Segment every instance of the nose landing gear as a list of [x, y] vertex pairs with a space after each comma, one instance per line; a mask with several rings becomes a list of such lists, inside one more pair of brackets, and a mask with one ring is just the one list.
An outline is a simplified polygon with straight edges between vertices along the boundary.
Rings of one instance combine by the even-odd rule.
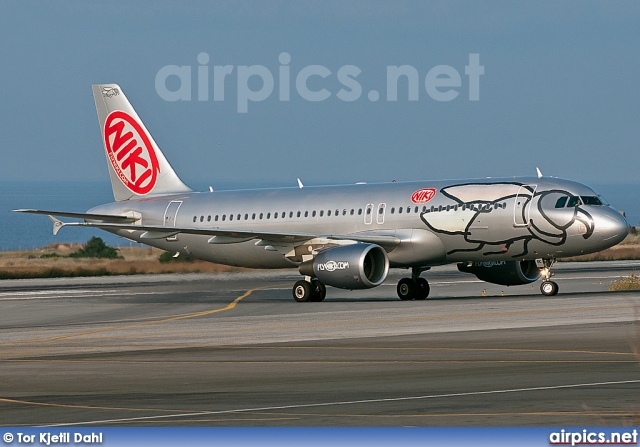
[[553, 275], [551, 272], [551, 268], [556, 261], [552, 259], [537, 259], [536, 263], [540, 268], [541, 275], [544, 279], [540, 287], [541, 293], [546, 296], [554, 296], [558, 293], [559, 289], [558, 284], [550, 279]]

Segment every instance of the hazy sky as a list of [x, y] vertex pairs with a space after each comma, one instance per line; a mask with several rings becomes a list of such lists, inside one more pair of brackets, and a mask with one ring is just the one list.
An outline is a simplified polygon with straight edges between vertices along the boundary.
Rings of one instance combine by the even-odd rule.
[[[640, 2], [380, 1], [267, 1], [171, 2], [167, 1], [107, 2], [71, 1], [42, 2], [5, 0], [0, 3], [0, 154], [0, 176], [4, 179], [101, 179], [109, 181], [90, 85], [94, 83], [119, 83], [179, 175], [189, 184], [295, 185], [296, 176], [309, 185], [350, 182], [525, 175], [534, 175], [536, 165], [547, 175], [572, 178], [589, 184], [639, 180], [640, 152]], [[157, 79], [167, 65], [191, 69], [190, 101], [167, 101], [157, 89]], [[410, 100], [407, 77], [400, 79], [396, 101], [387, 100], [387, 67], [410, 65], [417, 75], [417, 100]], [[270, 94], [257, 74], [244, 83], [267, 99], [247, 103], [247, 113], [239, 113], [238, 97], [246, 94], [242, 79], [255, 65], [272, 74], [274, 85]], [[214, 101], [214, 67], [232, 66], [224, 85], [224, 100]], [[472, 56], [477, 55], [484, 72], [478, 79], [476, 101], [465, 69]], [[311, 69], [314, 75], [305, 78], [307, 91], [330, 93], [327, 99], [312, 101], [297, 89], [296, 79]], [[199, 101], [198, 66], [205, 67], [208, 99]], [[164, 78], [164, 91], [184, 91], [177, 75]], [[281, 100], [281, 69], [289, 72], [289, 101]], [[342, 67], [355, 67], [346, 69], [348, 89], [337, 74]], [[309, 66], [325, 66], [324, 78]], [[447, 91], [456, 98], [442, 101]], [[351, 101], [337, 95], [342, 90]]]

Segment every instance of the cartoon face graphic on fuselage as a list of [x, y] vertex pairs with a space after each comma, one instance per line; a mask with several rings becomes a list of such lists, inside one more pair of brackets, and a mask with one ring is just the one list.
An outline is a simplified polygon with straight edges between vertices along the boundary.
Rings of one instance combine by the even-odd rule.
[[[439, 193], [451, 201], [449, 205], [433, 207], [420, 215], [428, 228], [446, 240], [447, 258], [453, 260], [491, 259], [493, 255], [503, 257], [507, 253], [515, 259], [531, 259], [550, 256], [568, 256], [566, 246], [560, 252], [558, 248], [567, 242], [568, 238], [578, 236], [585, 240], [592, 236], [594, 229], [594, 221], [591, 215], [585, 208], [581, 197], [563, 189], [541, 190], [540, 185], [515, 183], [492, 183], [488, 184], [461, 184], [442, 188]], [[588, 198], [596, 205], [603, 205], [593, 191]]]

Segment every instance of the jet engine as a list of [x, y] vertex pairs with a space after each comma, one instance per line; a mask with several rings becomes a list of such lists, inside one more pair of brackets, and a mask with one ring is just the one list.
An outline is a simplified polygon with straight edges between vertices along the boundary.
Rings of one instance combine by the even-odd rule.
[[323, 284], [345, 289], [365, 289], [378, 286], [385, 280], [388, 273], [389, 263], [386, 251], [379, 246], [374, 244], [357, 243], [352, 245], [334, 247], [320, 253], [311, 261], [304, 262], [299, 266], [299, 270], [302, 275], [315, 277]]
[[535, 261], [491, 261], [487, 262], [480, 262], [458, 263], [458, 269], [463, 272], [475, 274], [478, 279], [487, 282], [506, 286], [527, 284], [536, 281], [541, 275], [540, 270], [536, 265]]

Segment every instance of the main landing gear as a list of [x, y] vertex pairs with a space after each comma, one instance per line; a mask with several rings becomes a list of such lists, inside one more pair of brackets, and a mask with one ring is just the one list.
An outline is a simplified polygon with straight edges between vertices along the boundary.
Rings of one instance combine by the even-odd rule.
[[295, 283], [292, 290], [293, 298], [298, 302], [320, 302], [324, 300], [326, 296], [326, 286], [317, 279], [300, 280]]
[[428, 282], [425, 278], [421, 278], [420, 274], [424, 271], [428, 270], [430, 268], [420, 268], [414, 267], [412, 270], [412, 278], [404, 278], [399, 281], [397, 287], [397, 294], [401, 300], [423, 300], [427, 298], [430, 291], [430, 287]]
[[556, 261], [552, 259], [540, 259], [535, 261], [540, 269], [541, 275], [544, 279], [540, 287], [541, 293], [546, 296], [554, 296], [558, 293], [559, 289], [558, 284], [550, 279], [553, 275], [551, 272], [551, 268]]

